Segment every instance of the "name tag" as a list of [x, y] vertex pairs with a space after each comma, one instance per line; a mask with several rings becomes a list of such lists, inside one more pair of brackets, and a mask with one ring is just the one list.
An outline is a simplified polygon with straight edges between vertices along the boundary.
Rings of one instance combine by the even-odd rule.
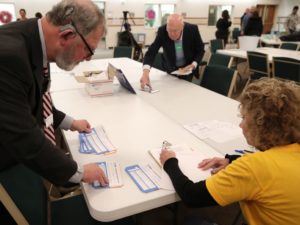
[[53, 123], [53, 114], [51, 114], [43, 121], [45, 122], [45, 126], [48, 127], [52, 125]]

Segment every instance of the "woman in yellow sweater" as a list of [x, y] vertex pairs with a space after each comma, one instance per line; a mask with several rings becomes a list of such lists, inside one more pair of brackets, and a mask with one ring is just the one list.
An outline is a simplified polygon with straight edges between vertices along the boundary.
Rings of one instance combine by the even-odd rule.
[[212, 176], [206, 180], [195, 183], [191, 181], [180, 171], [175, 153], [167, 150], [162, 150], [161, 161], [170, 177], [176, 190], [183, 202], [189, 206], [196, 207], [218, 205], [224, 206], [234, 202], [239, 202], [243, 214], [249, 225], [276, 225], [283, 224], [300, 225], [300, 129], [300, 86], [292, 82], [266, 78], [253, 82], [246, 88], [241, 97], [240, 111], [242, 119], [240, 126], [248, 143], [261, 151], [240, 157], [226, 155], [225, 158], [206, 159], [199, 164], [200, 169], [207, 169], [212, 168]]

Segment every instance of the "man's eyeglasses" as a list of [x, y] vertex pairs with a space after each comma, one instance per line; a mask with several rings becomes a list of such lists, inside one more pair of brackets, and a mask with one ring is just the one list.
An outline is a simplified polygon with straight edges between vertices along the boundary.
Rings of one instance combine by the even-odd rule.
[[94, 55], [94, 52], [89, 45], [84, 37], [78, 30], [76, 26], [72, 20], [70, 22], [71, 24], [74, 28], [77, 34], [78, 34], [85, 45], [89, 52], [89, 55], [86, 57], [88, 58]]

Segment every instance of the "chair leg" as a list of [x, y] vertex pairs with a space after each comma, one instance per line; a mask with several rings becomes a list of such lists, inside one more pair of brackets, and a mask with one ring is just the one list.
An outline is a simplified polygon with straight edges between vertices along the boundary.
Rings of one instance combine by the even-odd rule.
[[3, 204], [4, 206], [15, 221], [18, 225], [19, 224], [29, 225], [28, 221], [25, 218], [9, 195], [6, 191], [4, 187], [0, 183], [0, 200]]

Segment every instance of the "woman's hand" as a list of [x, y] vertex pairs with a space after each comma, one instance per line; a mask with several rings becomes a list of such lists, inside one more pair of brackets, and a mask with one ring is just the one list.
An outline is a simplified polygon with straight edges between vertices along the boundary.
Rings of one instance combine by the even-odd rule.
[[202, 168], [200, 169], [205, 170], [212, 168], [211, 174], [215, 174], [226, 167], [229, 163], [229, 159], [223, 158], [213, 157], [215, 158], [205, 159], [201, 162], [198, 164], [198, 168]]

